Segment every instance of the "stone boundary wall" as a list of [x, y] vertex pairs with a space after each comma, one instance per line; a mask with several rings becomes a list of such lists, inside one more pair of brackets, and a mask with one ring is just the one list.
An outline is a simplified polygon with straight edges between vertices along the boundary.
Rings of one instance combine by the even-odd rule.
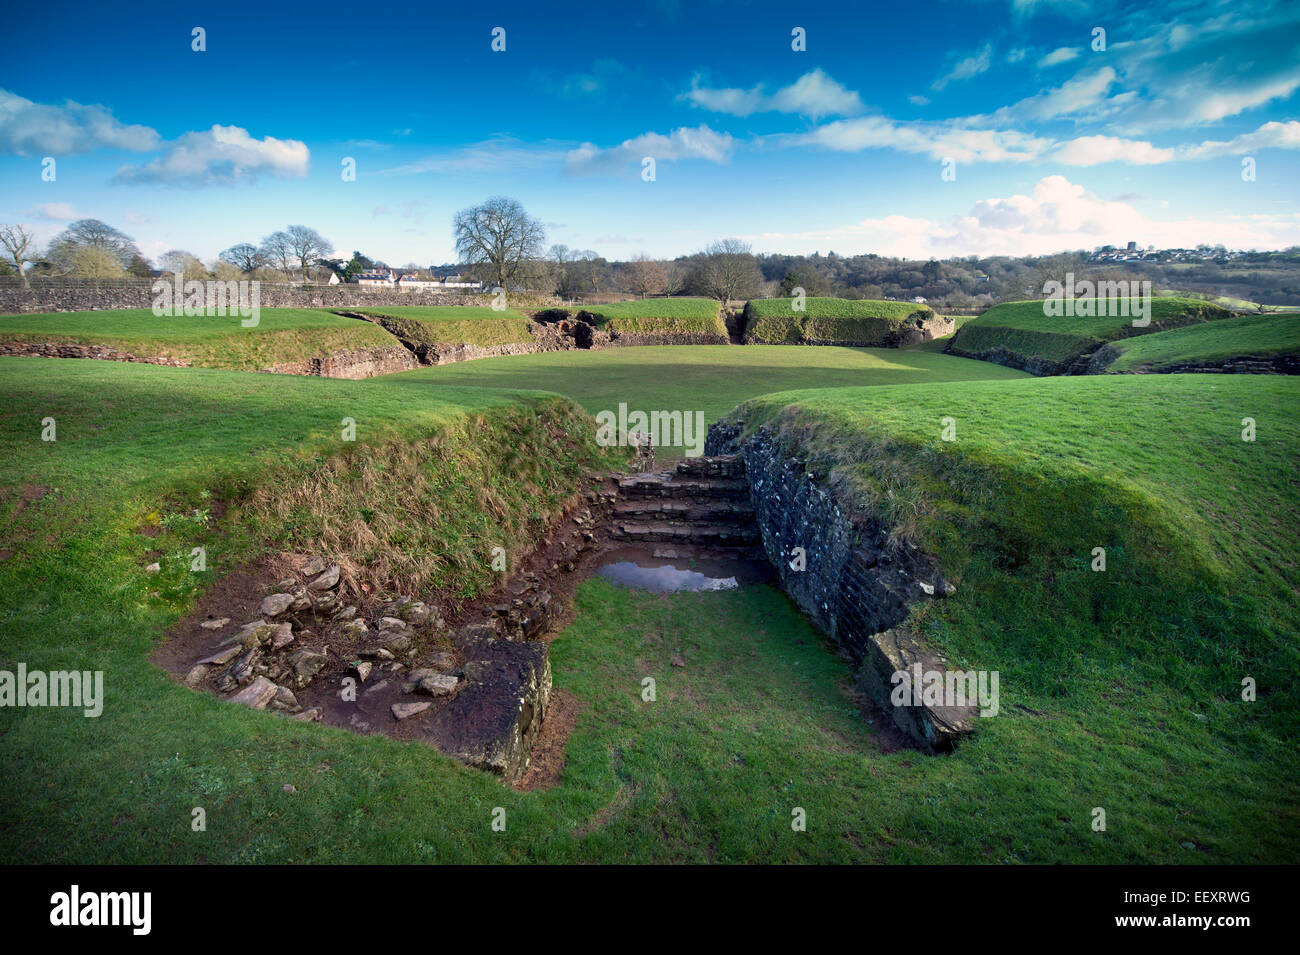
[[[259, 308], [293, 308], [324, 307], [331, 308], [485, 304], [487, 296], [423, 290], [402, 290], [351, 285], [323, 286], [304, 289], [291, 286], [262, 283], [259, 290]], [[0, 314], [17, 314], [38, 312], [85, 311], [152, 307], [154, 299], [150, 284], [89, 287], [65, 286], [36, 287], [26, 290], [15, 287], [0, 286]]]
[[1110, 372], [1107, 368], [1123, 354], [1117, 349], [1108, 344], [1098, 351], [1089, 362], [1087, 374], [1164, 374], [1171, 373], [1270, 374], [1295, 375], [1300, 374], [1300, 354], [1280, 354], [1268, 356], [1256, 356], [1244, 355], [1212, 360], [1183, 362], [1154, 368], [1147, 366]]
[[[831, 489], [807, 470], [807, 461], [797, 448], [786, 446], [765, 426], [742, 440], [743, 424], [717, 424], [709, 428], [705, 455], [739, 454], [743, 459], [763, 548], [787, 594], [847, 655], [858, 669], [857, 682], [916, 744], [929, 751], [947, 751], [974, 728], [975, 709], [893, 705], [890, 699], [895, 671], [905, 671], [920, 661], [926, 669], [947, 670], [947, 661], [904, 625], [912, 603], [946, 597], [957, 589], [943, 579], [934, 560], [913, 545], [891, 541], [888, 528], [874, 516], [851, 512]], [[795, 569], [795, 548], [803, 548], [805, 570]]]

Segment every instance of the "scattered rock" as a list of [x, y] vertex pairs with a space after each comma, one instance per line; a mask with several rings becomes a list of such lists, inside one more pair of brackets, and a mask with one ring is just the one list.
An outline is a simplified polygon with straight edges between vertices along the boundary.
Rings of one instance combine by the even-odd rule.
[[674, 654], [671, 658], [671, 664], [673, 667], [684, 668], [686, 667], [686, 663], [680, 654]]
[[326, 563], [324, 558], [318, 556], [310, 559], [301, 570], [301, 574], [305, 577], [314, 577], [322, 573], [326, 567]]
[[432, 702], [409, 702], [405, 703], [394, 703], [391, 707], [391, 711], [394, 718], [399, 721], [405, 720], [424, 712], [432, 707]]
[[294, 636], [292, 632], [292, 627], [290, 623], [287, 622], [277, 625], [270, 636], [270, 645], [273, 650], [278, 650], [294, 642]]
[[303, 722], [312, 722], [319, 721], [323, 715], [323, 710], [319, 707], [313, 707], [292, 716], [292, 720]]
[[221, 618], [203, 621], [200, 625], [201, 628], [208, 630], [219, 630], [226, 626], [230, 623], [230, 618]]
[[314, 591], [324, 591], [332, 589], [339, 583], [340, 571], [339, 565], [335, 563], [308, 584], [308, 589]]
[[245, 705], [257, 710], [263, 710], [277, 695], [280, 688], [274, 683], [264, 677], [259, 676], [237, 693], [227, 699], [231, 702]]
[[259, 611], [264, 617], [276, 617], [288, 610], [295, 600], [294, 594], [286, 593], [268, 595], [261, 603]]
[[208, 674], [210, 669], [206, 664], [198, 664], [189, 671], [184, 680], [185, 684], [190, 687], [194, 688], [201, 684]]
[[303, 649], [295, 652], [289, 657], [289, 664], [294, 669], [296, 686], [301, 689], [308, 685], [326, 664], [329, 660], [326, 654]]
[[418, 681], [417, 688], [418, 692], [434, 697], [449, 695], [455, 692], [459, 682], [456, 677], [448, 674], [432, 674]]
[[282, 787], [282, 792], [290, 794], [296, 793], [296, 788], [291, 784], [286, 783]]
[[349, 667], [349, 671], [357, 677], [359, 681], [364, 683], [369, 677], [372, 670], [373, 664], [367, 661], [359, 661], [354, 663]]
[[368, 632], [368, 628], [364, 620], [355, 617], [346, 621], [340, 629], [340, 634], [346, 638], [357, 638]]
[[198, 665], [224, 665], [232, 660], [242, 652], [244, 648], [238, 643], [219, 650], [202, 660], [198, 661]]
[[161, 571], [160, 563], [155, 562], [150, 564], [145, 567], [146, 572], [151, 573], [157, 573]]

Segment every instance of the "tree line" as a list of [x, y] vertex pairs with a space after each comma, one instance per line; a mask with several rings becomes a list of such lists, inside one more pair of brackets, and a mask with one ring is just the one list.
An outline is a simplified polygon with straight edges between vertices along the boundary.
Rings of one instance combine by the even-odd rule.
[[[1151, 281], [1154, 287], [1209, 297], [1226, 296], [1276, 305], [1300, 305], [1300, 248], [1207, 259], [1192, 263], [1141, 262], [1097, 263], [1083, 250], [1047, 256], [972, 256], [920, 261], [872, 254], [754, 254], [749, 245], [736, 238], [721, 239], [692, 254], [664, 260], [639, 254], [625, 261], [609, 260], [594, 251], [547, 243], [546, 228], [515, 199], [499, 196], [456, 213], [451, 224], [458, 258], [456, 266], [422, 267], [412, 262], [400, 270], [425, 275], [467, 272], [490, 288], [535, 292], [568, 300], [605, 295], [667, 296], [699, 295], [723, 302], [803, 293], [854, 299], [925, 300], [934, 307], [981, 307], [1004, 301], [1040, 297], [1045, 282], [1073, 271], [1077, 279]], [[43, 250], [38, 248], [24, 225], [0, 225], [0, 239], [5, 255], [0, 274], [52, 275], [94, 278], [151, 277], [162, 271], [198, 278], [321, 281], [332, 272], [345, 282], [365, 271], [390, 268], [384, 261], [355, 250], [349, 259], [331, 257], [332, 244], [311, 227], [294, 224], [254, 242], [237, 243], [206, 264], [186, 249], [168, 250], [155, 265], [142, 255], [131, 237], [98, 219], [75, 220]]]

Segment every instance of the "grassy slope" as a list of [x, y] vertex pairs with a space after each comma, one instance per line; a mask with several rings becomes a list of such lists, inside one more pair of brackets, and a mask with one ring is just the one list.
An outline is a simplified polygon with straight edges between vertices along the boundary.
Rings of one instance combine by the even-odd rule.
[[[1012, 765], [1045, 765], [1073, 791], [1076, 809], [1062, 810], [1061, 824], [1088, 839], [1081, 811], [1106, 806], [1113, 827], [1194, 843], [1219, 860], [1251, 856], [1240, 843], [1255, 840], [1262, 855], [1294, 861], [1300, 853], [1300, 762], [1289, 739], [1300, 705], [1293, 677], [1300, 663], [1298, 589], [1300, 426], [1294, 417], [1300, 382], [1274, 377], [1155, 376], [1143, 379], [1081, 378], [955, 384], [941, 391], [909, 387], [790, 393], [757, 398], [746, 416], [751, 426], [764, 419], [797, 434], [832, 481], [866, 508], [879, 510], [933, 553], [960, 587], [956, 598], [923, 607], [912, 620], [964, 665], [1001, 671], [1004, 715], [983, 725], [984, 740]], [[1259, 682], [1259, 702], [1242, 702], [1241, 680], [1248, 675]], [[941, 418], [956, 419], [958, 441], [940, 442]], [[1092, 547], [1109, 552], [1106, 573], [1090, 570]], [[1258, 441], [1241, 440], [1243, 417], [1257, 420]]]
[[137, 356], [182, 359], [195, 366], [254, 371], [279, 362], [296, 362], [341, 351], [372, 347], [400, 347], [399, 343], [379, 326], [339, 316], [320, 309], [261, 309], [258, 326], [244, 329], [238, 314], [224, 317], [155, 317], [150, 309], [137, 309], [0, 316], [0, 340], [31, 342], [97, 344], [113, 347]]
[[[1142, 329], [1132, 328], [1132, 317], [1052, 317], [1045, 315], [1043, 301], [1006, 303], [996, 306], [962, 327], [953, 340], [953, 347], [968, 353], [977, 353], [1000, 347], [1019, 355], [1056, 362], [1065, 361], [1092, 350], [1100, 344], [1131, 334], [1144, 334]], [[1197, 300], [1178, 298], [1153, 298], [1151, 305], [1151, 324], [1145, 333], [1153, 333], [1174, 325], [1227, 318], [1231, 314], [1222, 308]]]
[[1161, 332], [1115, 343], [1120, 355], [1106, 370], [1110, 372], [1155, 368], [1188, 362], [1206, 362], [1246, 356], [1300, 355], [1300, 315], [1249, 315]]
[[[712, 422], [740, 402], [760, 394], [792, 388], [900, 384], [1025, 377], [1025, 373], [982, 362], [950, 356], [883, 349], [824, 348], [792, 349], [776, 346], [649, 346], [593, 351], [556, 352], [429, 367], [382, 379], [387, 386], [421, 392], [450, 385], [535, 389], [565, 393], [593, 414], [603, 410], [617, 411], [620, 402], [626, 402], [631, 410], [702, 411], [706, 422]], [[672, 458], [666, 449], [659, 457]]]
[[632, 300], [604, 305], [587, 306], [582, 309], [598, 317], [600, 329], [632, 335], [672, 333], [720, 335], [725, 340], [727, 332], [717, 300], [696, 297], [675, 297]]
[[898, 329], [913, 315], [923, 319], [934, 314], [929, 308], [915, 303], [811, 297], [806, 299], [804, 312], [794, 312], [792, 298], [750, 300], [745, 307], [746, 335], [754, 340], [777, 344], [802, 342], [807, 340], [859, 342], [877, 342]]
[[470, 344], [482, 347], [530, 342], [532, 338], [528, 330], [528, 319], [523, 313], [513, 308], [497, 310], [487, 306], [397, 306], [391, 307], [355, 309], [365, 314], [389, 318], [396, 332], [409, 340], [431, 344]]

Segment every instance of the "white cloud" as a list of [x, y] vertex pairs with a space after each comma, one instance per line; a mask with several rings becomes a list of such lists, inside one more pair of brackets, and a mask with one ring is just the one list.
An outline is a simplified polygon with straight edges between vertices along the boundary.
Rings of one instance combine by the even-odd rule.
[[917, 106], [923, 106], [928, 105], [931, 101], [928, 97], [921, 95], [912, 95], [907, 98], [911, 104]]
[[538, 143], [527, 143], [510, 136], [500, 136], [415, 160], [401, 165], [376, 171], [376, 175], [409, 175], [425, 173], [501, 173], [535, 168], [539, 164], [562, 161], [572, 147], [572, 143], [545, 141]]
[[52, 202], [38, 205], [27, 211], [26, 215], [42, 220], [60, 222], [71, 221], [82, 217], [69, 202]]
[[160, 138], [156, 131], [146, 126], [124, 124], [114, 118], [109, 110], [99, 105], [83, 105], [68, 99], [62, 106], [39, 104], [5, 90], [0, 90], [0, 153], [21, 155], [66, 155], [83, 153], [102, 148], [144, 151], [156, 148]]
[[692, 80], [692, 88], [679, 97], [696, 106], [710, 111], [743, 117], [756, 113], [773, 111], [801, 115], [816, 119], [833, 115], [850, 115], [862, 111], [863, 105], [857, 92], [847, 89], [819, 68], [806, 73], [792, 84], [778, 90], [770, 96], [764, 93], [762, 83], [750, 89], [701, 87], [699, 74]]
[[306, 175], [309, 167], [310, 153], [305, 143], [295, 140], [283, 140], [268, 136], [258, 140], [241, 127], [214, 125], [210, 130], [186, 133], [173, 142], [163, 156], [143, 165], [122, 167], [114, 178], [115, 182], [132, 184], [151, 183], [182, 185], [231, 184], [255, 180], [261, 173], [281, 177], [301, 177]]
[[1095, 135], [1075, 138], [1059, 145], [1048, 158], [1067, 165], [1086, 166], [1118, 161], [1136, 165], [1160, 164], [1176, 159], [1176, 151], [1171, 148], [1155, 148], [1151, 143], [1102, 135]]
[[1019, 162], [1037, 159], [1051, 144], [1051, 140], [1012, 130], [972, 129], [950, 122], [916, 122], [903, 124], [881, 116], [832, 121], [807, 133], [784, 136], [784, 143], [794, 145], [817, 145], [837, 151], [854, 152], [872, 148], [888, 148], [925, 155], [935, 160], [951, 158], [959, 162]]
[[1292, 214], [1231, 217], [1220, 220], [1197, 219], [1153, 220], [1127, 202], [1098, 198], [1060, 175], [1042, 178], [1028, 195], [1016, 195], [978, 200], [967, 214], [945, 221], [893, 215], [820, 230], [795, 233], [767, 233], [742, 237], [758, 246], [794, 252], [833, 247], [844, 255], [861, 251], [912, 258], [947, 257], [965, 255], [1039, 255], [1133, 241], [1162, 247], [1184, 247], [1204, 242], [1221, 243], [1234, 248], [1279, 248], [1300, 243], [1300, 216]]
[[1079, 49], [1072, 47], [1060, 47], [1044, 56], [1037, 61], [1037, 66], [1041, 68], [1045, 68], [1057, 65], [1074, 59], [1079, 56]]
[[1228, 141], [1207, 141], [1195, 146], [1182, 147], [1179, 152], [1181, 159], [1209, 159], [1228, 155], [1239, 156], [1267, 148], [1300, 149], [1300, 121], [1291, 120], [1284, 122], [1266, 122], [1253, 132], [1242, 134]]
[[931, 88], [936, 91], [940, 91], [952, 82], [972, 78], [988, 70], [991, 64], [993, 48], [991, 44], [986, 44], [980, 51], [957, 62], [953, 68], [946, 74], [935, 80]]
[[687, 159], [701, 159], [717, 163], [728, 162], [734, 146], [734, 140], [728, 133], [714, 131], [705, 124], [695, 128], [677, 128], [668, 134], [648, 133], [626, 140], [616, 147], [600, 148], [590, 143], [585, 143], [568, 152], [565, 161], [567, 172], [574, 175], [627, 173], [633, 165], [639, 167], [644, 157], [651, 157], [658, 161]]

